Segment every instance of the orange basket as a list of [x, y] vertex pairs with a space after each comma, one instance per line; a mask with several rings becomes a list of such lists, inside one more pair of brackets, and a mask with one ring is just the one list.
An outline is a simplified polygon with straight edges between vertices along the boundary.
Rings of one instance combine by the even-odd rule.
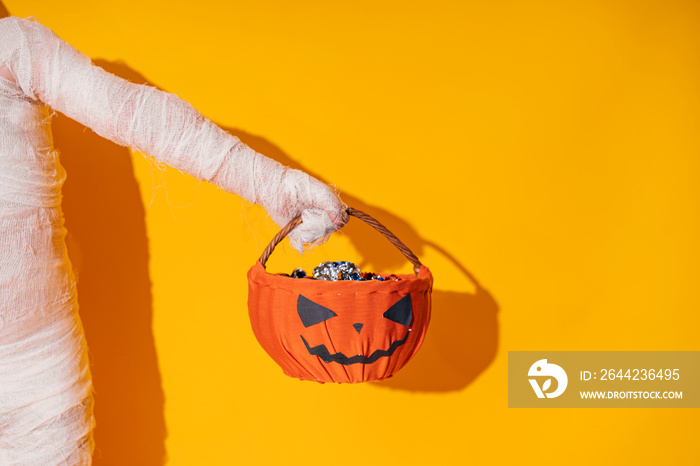
[[260, 345], [289, 377], [320, 382], [355, 383], [380, 380], [390, 377], [405, 365], [421, 347], [427, 330], [431, 311], [432, 274], [405, 245], [382, 225], [369, 215], [348, 207], [347, 213], [363, 220], [381, 233], [399, 249], [414, 266], [414, 274], [398, 274], [399, 280], [332, 281], [295, 278], [266, 272], [265, 264], [279, 242], [302, 222], [300, 217], [295, 218], [276, 235], [247, 275], [249, 287], [248, 303], [249, 315], [253, 331]]

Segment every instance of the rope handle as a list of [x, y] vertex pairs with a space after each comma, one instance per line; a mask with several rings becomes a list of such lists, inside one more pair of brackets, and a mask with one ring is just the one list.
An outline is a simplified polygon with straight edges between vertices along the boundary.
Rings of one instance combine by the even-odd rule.
[[[383, 235], [396, 247], [401, 251], [404, 255], [414, 266], [414, 271], [417, 277], [422, 264], [413, 252], [382, 224], [368, 214], [349, 207], [344, 210], [349, 215], [354, 216], [362, 220], [374, 228]], [[301, 215], [296, 217], [292, 220], [278, 232], [265, 249], [259, 259], [264, 268], [271, 254], [279, 243], [293, 230], [302, 223]]]

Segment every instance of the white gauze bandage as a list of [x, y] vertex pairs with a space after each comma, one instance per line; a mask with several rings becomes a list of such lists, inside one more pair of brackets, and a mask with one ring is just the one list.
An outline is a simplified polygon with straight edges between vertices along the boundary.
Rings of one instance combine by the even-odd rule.
[[305, 244], [322, 242], [346, 221], [342, 204], [333, 189], [300, 171], [290, 169], [251, 150], [232, 135], [226, 133], [178, 97], [146, 85], [132, 84], [93, 65], [89, 59], [36, 21], [10, 17], [0, 20], [0, 63], [15, 77], [13, 82], [0, 77], [0, 464], [89, 464], [92, 450], [92, 401], [90, 375], [81, 323], [78, 316], [75, 281], [65, 246], [65, 231], [60, 203], [65, 174], [52, 143], [50, 124], [52, 107], [114, 142], [140, 150], [171, 166], [262, 206], [280, 227], [301, 213], [304, 222], [289, 236], [295, 249], [303, 250]]

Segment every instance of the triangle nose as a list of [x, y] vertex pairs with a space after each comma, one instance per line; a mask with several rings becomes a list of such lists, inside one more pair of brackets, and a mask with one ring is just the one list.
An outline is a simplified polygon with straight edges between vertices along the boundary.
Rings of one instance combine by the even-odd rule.
[[361, 323], [354, 323], [353, 326], [357, 332], [359, 334], [363, 326], [363, 324]]

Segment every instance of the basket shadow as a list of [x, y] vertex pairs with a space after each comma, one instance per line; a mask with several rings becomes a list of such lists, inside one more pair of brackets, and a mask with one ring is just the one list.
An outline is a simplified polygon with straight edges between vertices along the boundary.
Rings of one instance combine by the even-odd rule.
[[[379, 220], [420, 258], [426, 247], [432, 247], [448, 258], [475, 287], [474, 293], [433, 290], [431, 322], [422, 348], [406, 366], [392, 378], [376, 383], [375, 386], [412, 391], [450, 391], [463, 389], [475, 380], [495, 359], [498, 346], [498, 304], [492, 295], [481, 285], [471, 273], [440, 245], [422, 238], [409, 223], [388, 211], [368, 204], [351, 194], [343, 193], [342, 198], [347, 205], [367, 213]], [[406, 258], [394, 247], [388, 247], [375, 230], [362, 222], [356, 220], [349, 222], [343, 230], [362, 258], [358, 265], [362, 269], [389, 270], [398, 268], [406, 263]], [[253, 149], [290, 167], [302, 170], [324, 182], [323, 177], [301, 165], [268, 140], [235, 128], [222, 128], [236, 136]]]
[[446, 251], [435, 243], [425, 242], [450, 259], [461, 273], [475, 285], [474, 293], [433, 290], [432, 299], [432, 315], [425, 341], [421, 349], [407, 365], [393, 377], [376, 383], [377, 386], [398, 389], [435, 392], [459, 390], [468, 386], [491, 365], [497, 353], [498, 347], [498, 304], [490, 292], [483, 287], [469, 271], [460, 264]]
[[[148, 263], [149, 257], [144, 208], [134, 173], [129, 151], [99, 136], [78, 123], [60, 114], [53, 122], [54, 142], [67, 173], [67, 179], [64, 185], [62, 207], [65, 214], [69, 255], [76, 273], [80, 315], [84, 325], [90, 355], [94, 389], [96, 423], [94, 465], [133, 465], [158, 466], [165, 463], [165, 440], [164, 399], [152, 328], [152, 299]], [[108, 69], [108, 62], [97, 62]]]

